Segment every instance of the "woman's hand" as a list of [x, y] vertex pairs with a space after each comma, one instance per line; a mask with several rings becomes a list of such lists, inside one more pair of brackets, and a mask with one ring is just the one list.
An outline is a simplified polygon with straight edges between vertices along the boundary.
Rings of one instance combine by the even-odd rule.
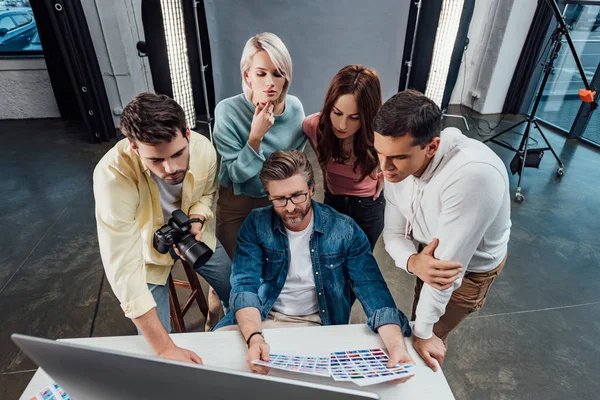
[[259, 103], [255, 109], [248, 142], [255, 151], [259, 151], [260, 144], [268, 130], [274, 125], [274, 118], [273, 111], [274, 107], [272, 103], [268, 102], [264, 106]]

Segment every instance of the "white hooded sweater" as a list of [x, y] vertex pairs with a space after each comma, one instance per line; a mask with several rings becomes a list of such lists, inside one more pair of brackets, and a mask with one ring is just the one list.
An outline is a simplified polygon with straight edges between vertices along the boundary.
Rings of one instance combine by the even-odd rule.
[[448, 289], [440, 291], [424, 283], [416, 311], [414, 332], [417, 337], [428, 340], [432, 335], [434, 325], [444, 313], [453, 291], [460, 287], [465, 272], [487, 272], [497, 267], [506, 255], [511, 226], [509, 181], [505, 166], [497, 155], [483, 143], [465, 136], [457, 128], [448, 128], [442, 131], [440, 146], [436, 154], [420, 178], [411, 176], [398, 183], [385, 182], [385, 197], [387, 202], [385, 212], [385, 224], [383, 233], [386, 250], [395, 261], [396, 266], [406, 270], [409, 257], [416, 252], [415, 242], [426, 245], [437, 237], [440, 243], [434, 253], [435, 258], [447, 261], [456, 261], [463, 265], [461, 277]]

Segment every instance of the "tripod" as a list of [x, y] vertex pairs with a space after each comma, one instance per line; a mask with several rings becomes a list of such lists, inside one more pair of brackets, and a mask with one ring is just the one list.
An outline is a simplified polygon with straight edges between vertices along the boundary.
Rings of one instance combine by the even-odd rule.
[[[485, 140], [484, 143], [491, 142], [515, 152], [519, 159], [519, 177], [514, 201], [521, 202], [525, 199], [521, 192], [521, 185], [529, 147], [529, 139], [532, 128], [532, 125], [537, 129], [548, 147], [537, 149], [541, 152], [546, 150], [550, 150], [560, 166], [557, 171], [557, 176], [562, 177], [564, 174], [564, 165], [548, 141], [541, 128], [536, 117], [536, 113], [538, 108], [547, 82], [552, 71], [554, 62], [562, 46], [562, 36], [566, 33], [560, 25], [559, 25], [552, 35], [553, 46], [548, 60], [545, 64], [543, 80], [537, 94], [535, 102], [530, 114], [522, 121]], [[516, 148], [506, 143], [497, 141], [496, 138], [524, 124], [526, 124], [525, 132], [518, 148]]]
[[198, 12], [198, 5], [202, 2], [194, 0], [193, 3], [195, 26], [197, 42], [199, 57], [202, 82], [204, 101], [205, 105], [206, 117], [206, 121], [198, 120], [198, 122], [208, 125], [209, 137], [212, 144], [213, 142], [213, 137], [212, 126], [213, 118], [211, 117], [209, 101], [208, 97], [207, 88], [206, 76], [205, 72], [209, 66], [204, 64], [202, 51]]
[[[576, 51], [567, 26], [555, 0], [546, 0], [547, 5], [550, 7], [558, 23], [558, 25], [552, 35], [553, 46], [549, 57], [545, 65], [544, 72], [544, 76], [535, 101], [533, 109], [526, 119], [485, 140], [484, 143], [491, 142], [495, 143], [516, 153], [515, 158], [518, 162], [519, 178], [514, 201], [521, 202], [525, 199], [521, 192], [521, 185], [524, 169], [529, 161], [527, 157], [528, 151], [532, 151], [535, 149], [529, 149], [529, 138], [531, 131], [533, 125], [539, 132], [548, 147], [534, 150], [539, 154], [538, 162], [533, 164], [538, 165], [544, 150], [550, 150], [557, 161], [559, 165], [557, 175], [561, 178], [564, 174], [564, 165], [548, 141], [541, 128], [535, 115], [539, 106], [544, 90], [555, 61], [562, 46], [562, 38], [565, 37], [578, 69], [580, 75], [586, 88], [579, 90], [579, 96], [582, 102], [592, 103], [592, 109], [597, 107], [594, 97], [596, 93], [590, 86], [579, 57]], [[501, 135], [523, 124], [527, 124], [523, 137], [518, 148], [496, 140]]]

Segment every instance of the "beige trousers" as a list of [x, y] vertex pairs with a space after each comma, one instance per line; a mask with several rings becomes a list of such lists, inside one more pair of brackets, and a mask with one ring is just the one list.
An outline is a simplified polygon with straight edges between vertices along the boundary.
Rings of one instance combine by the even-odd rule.
[[[488, 272], [482, 273], [477, 273], [469, 272], [465, 273], [461, 286], [453, 292], [452, 296], [446, 308], [445, 313], [435, 325], [433, 330], [436, 336], [446, 343], [449, 335], [466, 317], [472, 313], [481, 309], [485, 303], [488, 292], [492, 284], [504, 267], [506, 262], [507, 256], [505, 256], [501, 263], [494, 269]], [[412, 320], [416, 320], [416, 310], [420, 295], [421, 290], [423, 286], [424, 282], [417, 277], [415, 288], [412, 315]]]
[[[319, 313], [312, 314], [304, 316], [292, 316], [277, 312], [278, 311], [271, 310], [265, 321], [262, 321], [262, 329], [281, 328], [290, 328], [305, 327], [318, 326], [322, 325], [321, 319]], [[219, 331], [231, 331], [238, 330], [238, 325], [229, 325], [216, 330]]]

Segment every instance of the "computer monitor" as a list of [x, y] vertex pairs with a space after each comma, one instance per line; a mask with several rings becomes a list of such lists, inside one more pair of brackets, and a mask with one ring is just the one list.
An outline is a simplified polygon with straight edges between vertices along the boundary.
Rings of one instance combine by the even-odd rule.
[[379, 399], [378, 395], [373, 393], [281, 378], [253, 374], [246, 372], [228, 370], [209, 366], [183, 363], [149, 356], [138, 355], [21, 335], [14, 334], [10, 337], [23, 351], [75, 400], [134, 399], [155, 400], [178, 399], [234, 399], [263, 400], [277, 398], [288, 400], [305, 400]]

